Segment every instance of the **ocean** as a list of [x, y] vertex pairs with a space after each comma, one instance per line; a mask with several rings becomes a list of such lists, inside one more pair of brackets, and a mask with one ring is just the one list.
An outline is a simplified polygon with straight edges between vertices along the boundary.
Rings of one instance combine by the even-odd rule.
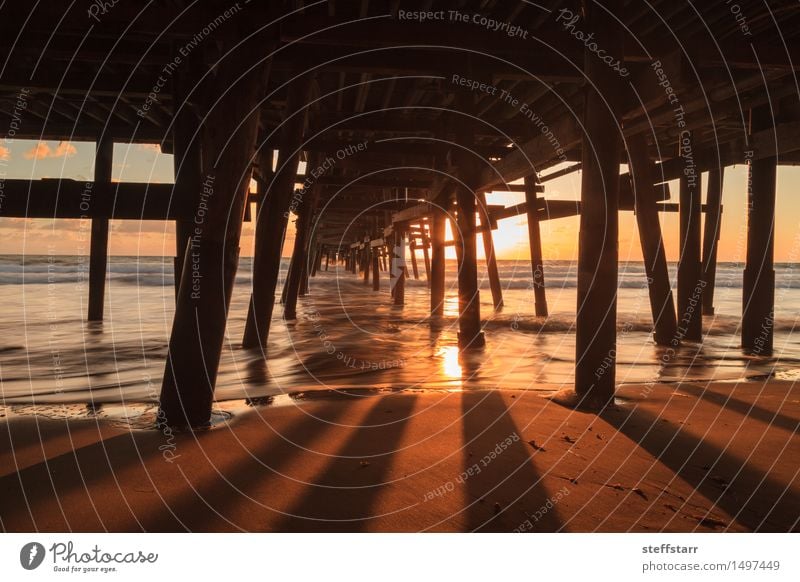
[[[455, 261], [448, 261], [445, 317], [432, 323], [429, 317], [429, 295], [420, 256], [421, 279], [407, 281], [405, 307], [394, 307], [389, 294], [388, 273], [382, 272], [382, 291], [375, 293], [360, 278], [333, 265], [310, 280], [310, 295], [299, 300], [297, 321], [283, 322], [281, 306], [276, 306], [267, 350], [245, 350], [240, 347], [250, 290], [252, 259], [242, 258], [237, 276], [216, 392], [219, 407], [227, 401], [267, 402], [314, 397], [319, 391], [457, 390], [496, 389], [554, 391], [573, 384], [576, 263], [557, 260], [544, 264], [550, 318], [534, 317], [530, 264], [526, 261], [499, 261], [506, 306], [495, 314], [485, 272], [481, 272], [481, 300], [487, 344], [485, 350], [459, 355], [457, 348], [457, 290]], [[110, 257], [104, 322], [87, 324], [88, 258], [71, 256], [0, 256], [0, 338], [0, 397], [4, 406], [23, 411], [31, 405], [69, 405], [69, 410], [95, 410], [101, 406], [157, 402], [174, 308], [172, 257]], [[794, 331], [800, 311], [800, 264], [776, 264], [775, 352], [772, 357], [749, 357], [739, 350], [742, 264], [721, 263], [718, 269], [714, 316], [705, 316], [703, 344], [688, 343], [664, 363], [663, 349], [653, 344], [646, 283], [642, 263], [620, 264], [618, 314], [617, 383], [659, 383], [679, 381], [734, 380], [771, 375], [794, 379], [800, 366], [800, 341]]]

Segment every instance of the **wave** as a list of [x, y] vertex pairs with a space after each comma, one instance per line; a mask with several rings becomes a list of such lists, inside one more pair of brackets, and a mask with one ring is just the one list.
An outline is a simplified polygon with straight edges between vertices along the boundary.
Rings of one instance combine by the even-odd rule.
[[[72, 284], [84, 282], [88, 279], [89, 260], [86, 256], [0, 255], [0, 285], [23, 285]], [[108, 265], [108, 277], [112, 282], [149, 287], [174, 286], [173, 257], [110, 257]], [[575, 261], [552, 261], [545, 263], [544, 274], [545, 286], [550, 289], [573, 289], [577, 287], [577, 271]], [[504, 289], [532, 289], [532, 276], [529, 263], [525, 261], [499, 261], [499, 275]], [[619, 289], [646, 289], [646, 276], [641, 262], [622, 262], [619, 269]], [[742, 263], [719, 263], [715, 284], [717, 288], [742, 289]], [[776, 289], [800, 290], [800, 264], [790, 263], [776, 263]], [[247, 285], [251, 284], [252, 258], [244, 256], [240, 261], [236, 284]], [[454, 281], [458, 275], [455, 261], [447, 261], [446, 278]], [[478, 278], [482, 289], [488, 289], [490, 284], [482, 263]], [[420, 280], [409, 279], [409, 285], [427, 285], [424, 268], [420, 263]], [[670, 263], [670, 278], [674, 285], [676, 279], [676, 264]], [[283, 258], [281, 266], [282, 276], [288, 271], [289, 259]], [[352, 277], [340, 267], [343, 279]]]

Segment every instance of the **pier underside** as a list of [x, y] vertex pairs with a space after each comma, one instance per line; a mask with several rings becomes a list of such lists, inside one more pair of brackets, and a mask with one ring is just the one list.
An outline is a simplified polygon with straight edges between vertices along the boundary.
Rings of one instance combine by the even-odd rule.
[[[800, 160], [800, 118], [796, 82], [798, 13], [785, 1], [773, 6], [770, 19], [758, 2], [740, 2], [746, 21], [724, 5], [699, 6], [670, 2], [557, 2], [551, 9], [527, 3], [398, 3], [375, 0], [353, 3], [330, 1], [306, 6], [301, 1], [229, 6], [221, 2], [183, 3], [141, 9], [123, 5], [62, 13], [50, 6], [4, 5], [2, 26], [9, 40], [0, 86], [0, 109], [15, 138], [87, 140], [98, 143], [94, 182], [87, 185], [66, 180], [4, 180], [2, 217], [80, 218], [92, 220], [89, 320], [102, 321], [109, 218], [176, 222], [176, 311], [161, 400], [168, 424], [198, 426], [208, 421], [244, 218], [257, 222], [252, 294], [242, 345], [259, 350], [267, 346], [288, 219], [297, 216], [292, 263], [279, 307], [290, 320], [322, 262], [339, 261], [379, 291], [381, 269], [388, 273], [393, 304], [403, 306], [406, 278], [420, 278], [417, 251], [423, 251], [433, 320], [442, 313], [444, 245], [453, 244], [458, 258], [459, 346], [467, 351], [484, 347], [477, 269], [478, 235], [482, 240], [494, 309], [503, 309], [503, 289], [491, 234], [500, 221], [523, 214], [529, 225], [533, 293], [530, 318], [548, 314], [543, 266], [548, 256], [538, 224], [580, 214], [575, 395], [564, 400], [599, 410], [614, 397], [615, 377], [618, 212], [635, 211], [648, 275], [655, 342], [665, 346], [702, 341], [702, 313], [712, 313], [723, 167], [751, 163], [742, 331], [743, 349], [763, 356], [771, 353], [774, 297], [773, 232], [777, 165]], [[110, 183], [110, 148], [114, 142], [152, 143], [175, 155], [175, 184]], [[658, 214], [680, 212], [681, 240], [676, 296], [672, 296]], [[580, 200], [548, 199], [548, 180], [581, 171]], [[525, 192], [525, 201], [512, 206], [487, 205], [487, 191]], [[704, 205], [701, 174], [714, 176]], [[442, 220], [452, 223], [454, 241], [444, 241]], [[678, 203], [669, 202], [676, 179]]]

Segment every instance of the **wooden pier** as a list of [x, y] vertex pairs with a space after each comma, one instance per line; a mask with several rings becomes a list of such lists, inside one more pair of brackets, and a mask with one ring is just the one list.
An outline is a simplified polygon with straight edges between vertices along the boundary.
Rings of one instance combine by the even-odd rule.
[[[540, 223], [580, 215], [575, 387], [568, 404], [600, 410], [615, 396], [619, 212], [635, 212], [647, 276], [655, 342], [667, 346], [703, 341], [702, 315], [711, 315], [726, 166], [749, 164], [747, 249], [742, 304], [742, 349], [766, 356], [773, 350], [776, 167], [800, 162], [800, 103], [797, 92], [800, 16], [795, 2], [738, 2], [750, 19], [746, 34], [725, 3], [615, 0], [555, 2], [551, 10], [528, 2], [391, 2], [387, 0], [245, 3], [179, 1], [146, 5], [119, 2], [91, 19], [83, 8], [14, 2], [2, 8], [6, 60], [0, 75], [0, 114], [15, 139], [90, 141], [97, 149], [90, 202], [82, 198], [86, 184], [69, 180], [2, 180], [0, 218], [87, 218], [92, 220], [88, 320], [102, 322], [110, 219], [174, 221], [176, 232], [176, 305], [161, 393], [161, 410], [166, 424], [200, 426], [209, 421], [245, 217], [255, 221], [253, 280], [242, 346], [262, 350], [266, 359], [288, 221], [296, 220], [296, 236], [281, 315], [293, 320], [316, 272], [339, 266], [379, 292], [383, 271], [396, 309], [403, 309], [407, 279], [423, 277], [417, 252], [422, 251], [432, 322], [444, 313], [446, 245], [454, 245], [458, 259], [459, 348], [478, 351], [493, 338], [483, 330], [478, 279], [478, 235], [482, 240], [494, 309], [503, 309], [503, 291], [492, 234], [500, 221], [517, 216], [527, 217], [532, 273], [529, 317], [547, 318], [546, 279], [548, 248]], [[114, 143], [149, 143], [175, 155], [175, 184], [111, 183]], [[680, 213], [680, 257], [666, 257], [659, 212]], [[580, 171], [580, 199], [548, 198], [549, 180]], [[453, 12], [520, 26], [518, 37], [452, 16]], [[525, 201], [508, 207], [487, 204], [489, 192], [518, 192]], [[679, 260], [675, 298], [666, 260]], [[454, 226], [454, 241], [444, 240], [447, 220]], [[421, 19], [420, 15], [435, 12], [442, 18]]]

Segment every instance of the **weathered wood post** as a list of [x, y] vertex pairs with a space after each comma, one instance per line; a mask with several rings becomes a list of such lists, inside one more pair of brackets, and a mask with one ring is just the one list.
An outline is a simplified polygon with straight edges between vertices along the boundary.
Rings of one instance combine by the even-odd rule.
[[682, 133], [679, 139], [679, 152], [684, 161], [685, 166], [680, 178], [679, 206], [680, 224], [680, 251], [677, 276], [678, 306], [677, 314], [679, 331], [683, 338], [692, 341], [700, 341], [702, 337], [702, 294], [705, 283], [702, 277], [701, 250], [701, 177], [694, 164], [694, 148], [691, 133], [687, 131]]
[[[617, 107], [621, 96], [622, 78], [595, 54], [586, 49], [584, 65], [588, 83], [584, 113], [585, 134], [582, 145], [581, 215], [580, 222], [577, 295], [575, 392], [580, 406], [598, 409], [612, 402], [615, 390], [618, 257], [618, 205], [621, 138]], [[622, 1], [606, 0], [599, 4], [584, 0], [587, 29], [595, 32], [597, 45], [603, 47], [608, 55], [623, 60], [623, 31], [614, 17], [621, 14]]]
[[704, 227], [702, 260], [703, 278], [705, 285], [703, 292], [703, 315], [714, 315], [714, 300], [715, 280], [717, 263], [718, 245], [720, 238], [722, 211], [721, 199], [724, 174], [724, 168], [715, 168], [709, 171], [706, 202], [706, 211]]
[[656, 190], [654, 186], [653, 164], [649, 158], [647, 144], [644, 133], [628, 137], [627, 143], [629, 160], [633, 182], [635, 213], [647, 280], [651, 310], [654, 324], [654, 341], [660, 345], [668, 345], [677, 340], [677, 324], [675, 308], [669, 276], [656, 198]]
[[419, 273], [416, 255], [416, 250], [417, 248], [416, 244], [416, 240], [412, 234], [409, 246], [410, 256], [412, 265], [412, 269], [413, 275], [415, 280], [419, 280]]
[[[104, 313], [104, 299], [108, 256], [109, 218], [94, 217], [91, 221], [90, 255], [89, 266], [88, 321], [102, 321]], [[97, 191], [106, 193], [111, 196], [112, 182], [111, 182], [113, 154], [113, 140], [107, 136], [102, 136], [96, 145], [96, 150], [94, 174], [94, 186]]]
[[430, 284], [431, 316], [439, 316], [443, 315], [445, 295], [445, 272], [446, 268], [445, 257], [445, 232], [446, 216], [444, 210], [435, 203], [431, 203], [431, 277]]
[[[201, 139], [198, 131], [199, 121], [195, 112], [185, 100], [186, 80], [180, 77], [175, 79], [174, 85], [176, 112], [173, 122], [173, 161], [175, 182], [173, 194], [174, 203], [182, 207], [190, 207], [201, 189], [202, 179], [202, 162]], [[186, 250], [194, 229], [192, 218], [179, 217], [175, 222], [176, 255], [174, 262], [174, 281], [176, 302], [182, 274]]]
[[[751, 160], [749, 169], [748, 210], [746, 263], [743, 275], [742, 348], [752, 355], [771, 355], [773, 351], [775, 278], [774, 265], [774, 235], [777, 157], [772, 156]], [[750, 111], [750, 134], [770, 130], [774, 125], [770, 107], [765, 105]]]
[[370, 285], [370, 271], [372, 264], [372, 260], [370, 243], [371, 237], [365, 237], [363, 255], [364, 257], [363, 262], [364, 266], [363, 279], [363, 285]]
[[372, 285], [373, 291], [380, 291], [380, 278], [379, 257], [380, 247], [371, 247], [372, 275]]
[[548, 317], [548, 312], [543, 265], [543, 256], [540, 225], [538, 211], [539, 201], [537, 195], [537, 181], [534, 175], [524, 177], [526, 209], [533, 283], [535, 315], [541, 317]]
[[394, 300], [394, 305], [399, 306], [404, 306], [406, 269], [405, 266], [405, 236], [400, 228], [399, 224], [396, 224], [393, 231], [393, 252], [391, 261], [390, 280], [390, 287], [392, 296]]
[[480, 295], [477, 272], [476, 215], [476, 201], [475, 188], [477, 180], [476, 164], [463, 150], [457, 150], [454, 156], [462, 181], [456, 182], [457, 222], [458, 287], [459, 301], [459, 321], [458, 343], [461, 350], [479, 348], [485, 346], [485, 337], [481, 330], [480, 313]]
[[[315, 198], [317, 194], [317, 188], [313, 185], [308, 189], [299, 190], [300, 199], [296, 209], [297, 214], [296, 229], [291, 265], [285, 286], [286, 294], [284, 301], [284, 319], [289, 320], [296, 319], [297, 300], [302, 288], [309, 262], [310, 234]], [[309, 158], [308, 163], [311, 168], [319, 167], [321, 155], [315, 154]]]
[[275, 292], [279, 276], [282, 250], [301, 150], [306, 111], [311, 84], [311, 77], [305, 76], [294, 80], [289, 87], [287, 98], [287, 113], [282, 127], [276, 172], [268, 191], [265, 207], [260, 209], [256, 221], [256, 238], [253, 262], [253, 286], [242, 345], [246, 348], [266, 346], [275, 300]]
[[[318, 241], [318, 233], [315, 231], [310, 239], [309, 244], [310, 249], [313, 249], [311, 253], [312, 259], [310, 277], [316, 277], [317, 273], [322, 270], [322, 257], [324, 252], [324, 248]], [[315, 201], [315, 207], [312, 216], [312, 223], [313, 221], [313, 215], [317, 213], [316, 203]], [[306, 279], [306, 288], [308, 282]]]
[[205, 88], [208, 107], [201, 120], [204, 177], [195, 208], [195, 229], [189, 244], [177, 301], [160, 399], [159, 421], [172, 426], [201, 426], [209, 422], [216, 379], [224, 338], [229, 303], [237, 266], [241, 228], [249, 186], [259, 121], [258, 105], [264, 91], [268, 67], [264, 63], [251, 67], [253, 61], [229, 53], [217, 64], [217, 75], [209, 80]]
[[304, 266], [308, 260], [306, 239], [307, 239], [307, 229], [308, 225], [306, 220], [308, 203], [301, 203], [299, 210], [299, 215], [296, 222], [296, 230], [291, 266], [288, 272], [283, 294], [284, 314], [284, 319], [289, 320], [296, 319], [296, 307], [302, 281]]
[[423, 254], [426, 277], [426, 282], [429, 289], [431, 288], [431, 268], [429, 248], [430, 242], [430, 238], [427, 230], [423, 225], [423, 235], [422, 242]]
[[478, 211], [483, 228], [481, 235], [487, 267], [487, 271], [495, 310], [501, 310], [504, 304], [503, 300], [502, 285], [500, 280], [498, 266], [493, 241], [492, 226], [486, 199], [486, 195], [484, 191], [476, 192]]

